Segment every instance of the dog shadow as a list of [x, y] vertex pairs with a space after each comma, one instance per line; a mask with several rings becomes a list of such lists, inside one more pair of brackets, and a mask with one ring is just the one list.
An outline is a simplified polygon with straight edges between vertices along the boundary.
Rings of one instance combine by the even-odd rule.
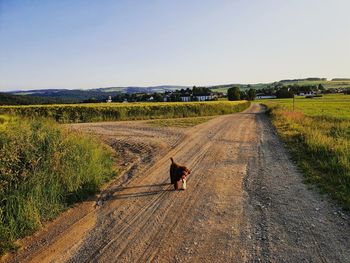
[[[175, 190], [172, 188], [165, 188], [154, 190], [142, 191], [142, 189], [147, 188], [157, 187], [172, 186], [172, 184], [168, 183], [160, 183], [162, 184], [145, 185], [133, 186], [119, 187], [114, 190], [114, 191], [109, 193], [108, 200], [133, 199], [131, 198], [145, 197], [160, 194], [166, 192], [172, 192]], [[120, 193], [124, 190], [128, 190], [129, 189], [138, 189], [141, 190], [136, 192], [130, 193]]]

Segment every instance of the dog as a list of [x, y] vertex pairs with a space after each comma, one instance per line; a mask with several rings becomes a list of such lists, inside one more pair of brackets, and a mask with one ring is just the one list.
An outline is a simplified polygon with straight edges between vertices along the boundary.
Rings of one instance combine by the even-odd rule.
[[190, 169], [189, 169], [185, 166], [180, 165], [176, 163], [172, 157], [170, 159], [172, 163], [171, 162], [170, 169], [170, 176], [171, 184], [173, 184], [176, 190], [177, 188], [177, 182], [182, 179], [186, 179], [187, 176], [191, 173]]

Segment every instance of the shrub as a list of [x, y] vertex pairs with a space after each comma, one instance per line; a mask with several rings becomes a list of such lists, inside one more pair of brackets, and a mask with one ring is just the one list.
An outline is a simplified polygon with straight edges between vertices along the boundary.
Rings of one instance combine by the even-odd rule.
[[240, 100], [240, 92], [239, 87], [231, 87], [233, 88], [229, 88], [227, 91], [228, 100], [231, 101]]

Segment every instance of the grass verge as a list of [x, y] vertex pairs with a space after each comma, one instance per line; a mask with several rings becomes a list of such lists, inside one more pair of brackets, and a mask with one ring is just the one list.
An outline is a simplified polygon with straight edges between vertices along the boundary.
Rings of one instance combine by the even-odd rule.
[[43, 120], [30, 120], [1, 116], [0, 129], [0, 255], [16, 247], [14, 240], [30, 234], [39, 229], [43, 222], [54, 218], [73, 203], [80, 201], [97, 191], [102, 184], [114, 175], [113, 158], [113, 152], [91, 137], [66, 130], [51, 121]]
[[350, 120], [346, 118], [338, 118], [334, 116], [310, 116], [301, 111], [293, 111], [285, 107], [279, 105], [266, 103], [269, 108], [272, 117], [272, 121], [280, 136], [287, 145], [292, 156], [303, 171], [307, 182], [315, 184], [324, 192], [328, 194], [334, 199], [340, 202], [346, 209], [350, 209]]

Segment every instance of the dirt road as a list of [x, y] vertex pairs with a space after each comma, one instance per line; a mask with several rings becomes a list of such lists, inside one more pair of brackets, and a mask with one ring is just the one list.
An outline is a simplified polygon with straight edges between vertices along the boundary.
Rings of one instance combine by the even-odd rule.
[[[113, 183], [98, 197], [71, 209], [34, 236], [23, 240], [26, 248], [7, 258], [8, 262], [350, 262], [350, 234], [349, 213], [344, 212], [325, 198], [302, 183], [302, 178], [275, 134], [261, 106], [254, 105], [245, 112], [218, 117], [189, 129], [169, 128], [154, 128], [142, 122], [79, 124], [74, 127], [100, 136], [124, 157], [125, 174]], [[193, 169], [188, 181], [188, 191], [174, 191], [169, 183], [169, 157]]]

